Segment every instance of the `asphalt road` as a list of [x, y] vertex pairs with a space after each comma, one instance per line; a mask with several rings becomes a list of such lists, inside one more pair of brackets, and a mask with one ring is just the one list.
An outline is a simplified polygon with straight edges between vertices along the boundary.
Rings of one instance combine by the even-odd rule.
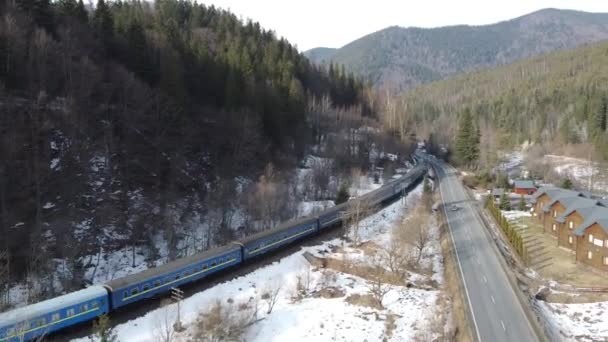
[[[455, 174], [455, 169], [445, 163], [434, 161], [434, 165], [440, 180], [440, 188], [449, 225], [456, 252], [461, 274], [466, 291], [466, 296], [473, 320], [473, 331], [479, 341], [514, 342], [535, 341], [539, 340], [525, 313], [523, 308], [515, 293], [499, 260], [497, 249], [492, 246], [494, 242], [490, 240], [470, 198]], [[452, 206], [458, 206], [458, 210], [452, 210]]]

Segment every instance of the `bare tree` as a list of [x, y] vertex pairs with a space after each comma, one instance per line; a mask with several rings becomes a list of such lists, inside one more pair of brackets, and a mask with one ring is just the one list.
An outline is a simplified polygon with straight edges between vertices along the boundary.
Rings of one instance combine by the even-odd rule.
[[366, 284], [368, 290], [375, 300], [377, 305], [381, 308], [383, 308], [383, 300], [386, 295], [392, 290], [392, 286], [389, 282], [390, 275], [387, 274], [386, 270], [382, 267], [376, 267], [374, 272], [369, 278]]
[[194, 341], [199, 342], [212, 342], [235, 341], [240, 341], [247, 327], [257, 321], [258, 304], [257, 299], [252, 299], [247, 303], [243, 303], [236, 305], [230, 301], [226, 304], [216, 301], [210, 309], [205, 312], [200, 314], [196, 324], [196, 329]]
[[161, 303], [161, 307], [157, 314], [154, 334], [154, 338], [155, 342], [171, 342], [175, 340], [175, 332], [173, 327], [176, 317], [176, 313], [174, 309], [172, 309], [171, 300], [163, 300]]
[[279, 297], [282, 288], [282, 284], [279, 280], [275, 280], [268, 283], [261, 297], [264, 301], [265, 300], [268, 306], [267, 314], [271, 313]]
[[352, 231], [353, 239], [354, 244], [358, 246], [360, 238], [359, 234], [360, 230], [360, 222], [375, 210], [373, 206], [368, 198], [359, 198], [349, 201], [346, 210], [342, 214], [342, 219], [344, 223], [345, 236], [350, 231]]
[[424, 251], [428, 245], [430, 240], [428, 229], [430, 221], [430, 214], [426, 208], [422, 205], [418, 205], [414, 210], [412, 214], [403, 222], [403, 226], [400, 230], [401, 238], [405, 240], [410, 246], [414, 248], [415, 254], [416, 264], [419, 264]]

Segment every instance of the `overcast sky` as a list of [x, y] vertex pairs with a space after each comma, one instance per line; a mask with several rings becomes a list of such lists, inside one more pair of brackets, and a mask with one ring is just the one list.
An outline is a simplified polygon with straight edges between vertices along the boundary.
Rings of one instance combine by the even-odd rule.
[[250, 18], [261, 23], [264, 28], [274, 30], [278, 35], [286, 38], [302, 51], [315, 47], [340, 47], [360, 37], [393, 25], [425, 27], [433, 27], [460, 24], [481, 25], [506, 20], [547, 7], [582, 10], [592, 12], [608, 12], [608, 0], [370, 0], [198, 0], [206, 4], [212, 4], [230, 10], [245, 19]]

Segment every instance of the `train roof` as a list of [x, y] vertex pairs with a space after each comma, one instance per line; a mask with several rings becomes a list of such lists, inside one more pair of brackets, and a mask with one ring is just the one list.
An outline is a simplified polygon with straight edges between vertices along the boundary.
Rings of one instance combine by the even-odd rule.
[[[292, 227], [301, 224], [316, 221], [317, 217], [325, 212], [323, 212], [317, 214], [313, 216], [308, 216], [297, 219], [291, 220], [278, 225], [274, 228], [257, 233], [244, 238], [239, 242], [246, 244], [264, 237], [275, 234], [275, 233]], [[334, 207], [329, 209], [336, 208]]]
[[240, 249], [239, 244], [231, 243], [227, 245], [214, 248], [204, 252], [199, 253], [183, 258], [177, 259], [171, 262], [136, 273], [120, 278], [111, 281], [105, 284], [109, 288], [114, 291], [128, 286], [132, 284], [137, 284], [152, 278], [173, 272], [186, 266], [209, 258], [222, 253]]
[[95, 285], [84, 289], [47, 300], [26, 306], [4, 313], [0, 313], [0, 327], [7, 327], [45, 315], [62, 309], [98, 298], [103, 296], [107, 298], [108, 292], [103, 286]]

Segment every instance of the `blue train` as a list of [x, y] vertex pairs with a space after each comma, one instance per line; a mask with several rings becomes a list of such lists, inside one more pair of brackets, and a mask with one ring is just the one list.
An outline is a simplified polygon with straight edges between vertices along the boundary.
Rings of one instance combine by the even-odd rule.
[[[102, 285], [97, 285], [45, 301], [0, 314], [0, 342], [15, 342], [28, 341], [74, 325], [93, 320], [97, 317], [136, 302], [167, 293], [170, 289], [202, 279], [209, 275], [240, 264], [244, 261], [258, 257], [340, 223], [344, 212], [348, 204], [344, 203], [324, 211], [313, 217], [307, 217], [282, 224], [270, 230], [258, 233], [236, 242], [185, 258], [179, 259], [164, 265], [111, 281]], [[427, 171], [427, 166], [422, 163], [417, 165], [405, 176], [394, 180], [356, 200], [366, 200], [374, 206], [380, 206], [398, 197], [405, 191], [409, 190]]]

